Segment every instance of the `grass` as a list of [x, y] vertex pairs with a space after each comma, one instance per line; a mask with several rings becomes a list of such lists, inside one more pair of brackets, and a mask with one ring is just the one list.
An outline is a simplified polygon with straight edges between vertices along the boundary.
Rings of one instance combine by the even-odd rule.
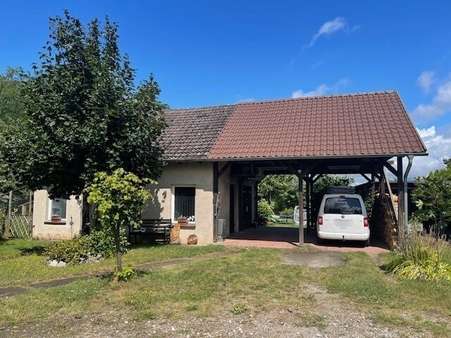
[[[430, 331], [451, 333], [446, 322], [451, 315], [451, 282], [434, 282], [397, 279], [383, 272], [379, 267], [375, 265], [370, 257], [363, 253], [347, 254], [347, 263], [344, 267], [322, 270], [317, 276], [317, 282], [325, 286], [329, 291], [341, 294], [353, 300], [373, 315], [376, 320], [385, 324], [395, 326], [409, 326], [416, 329]], [[424, 319], [418, 320], [418, 314], [431, 318], [435, 321]]]
[[[110, 258], [95, 264], [69, 265], [64, 268], [59, 268], [49, 267], [46, 262], [46, 258], [42, 254], [43, 250], [50, 242], [40, 241], [11, 240], [0, 242], [0, 287], [17, 286], [26, 286], [34, 282], [73, 276], [95, 272], [110, 271], [114, 265], [113, 258]], [[183, 257], [189, 257], [214, 252], [218, 252], [225, 249], [221, 246], [216, 245], [191, 247], [183, 246], [159, 246], [137, 247], [127, 253], [123, 258], [124, 266], [144, 263]]]
[[[390, 327], [404, 327], [438, 336], [451, 336], [450, 328], [447, 323], [451, 315], [451, 283], [428, 282], [400, 280], [382, 271], [369, 256], [363, 253], [346, 254], [346, 264], [340, 267], [313, 269], [281, 264], [281, 251], [270, 249], [235, 249], [232, 254], [220, 256], [213, 259], [184, 262], [174, 266], [143, 274], [125, 284], [115, 284], [105, 279], [93, 278], [78, 281], [64, 286], [47, 289], [38, 289], [9, 298], [0, 298], [0, 306], [3, 310], [0, 320], [0, 326], [28, 323], [44, 319], [51, 319], [54, 314], [76, 316], [84, 314], [107, 312], [113, 310], [139, 320], [159, 318], [178, 318], [188, 316], [201, 316], [226, 314], [239, 316], [289, 308], [295, 314], [300, 326], [314, 326], [320, 328], [326, 326], [326, 318], [318, 311], [317, 300], [307, 290], [307, 285], [320, 285], [331, 293], [339, 294], [347, 303], [352, 302], [355, 308], [368, 314], [376, 321]], [[23, 250], [32, 248], [39, 243], [13, 242], [6, 246], [4, 241], [0, 245], [0, 257], [8, 257], [0, 262], [0, 283], [7, 285], [25, 284], [38, 278], [47, 279], [52, 276], [67, 276], [82, 272], [86, 269], [93, 271], [111, 266], [112, 262], [80, 266], [73, 266], [60, 269], [47, 267], [42, 256], [35, 253], [23, 256]], [[205, 254], [211, 252], [231, 250], [220, 246], [193, 247], [179, 246], [158, 246], [132, 249], [125, 258], [128, 264]], [[4, 272], [5, 266], [9, 272]]]
[[281, 222], [283, 221], [277, 222], [268, 222], [266, 225], [266, 227], [287, 227], [292, 228], [296, 228], [300, 227], [291, 220], [287, 220], [286, 222]]

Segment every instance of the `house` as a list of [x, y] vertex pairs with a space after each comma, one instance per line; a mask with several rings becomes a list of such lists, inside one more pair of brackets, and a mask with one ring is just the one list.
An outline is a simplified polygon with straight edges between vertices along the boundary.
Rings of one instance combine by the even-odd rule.
[[[181, 228], [181, 242], [186, 243], [188, 235], [195, 234], [200, 244], [211, 243], [220, 238], [254, 225], [257, 220], [257, 184], [265, 175], [292, 173], [298, 175], [300, 188], [300, 203], [307, 207], [307, 223], [314, 222], [310, 209], [310, 194], [314, 180], [324, 174], [367, 174], [380, 180], [384, 169], [393, 173], [398, 179], [401, 198], [405, 198], [404, 179], [410, 168], [413, 157], [426, 155], [426, 149], [411, 121], [398, 94], [394, 92], [368, 93], [278, 100], [199, 108], [168, 110], [165, 115], [168, 125], [163, 138], [166, 165], [156, 187], [149, 187], [158, 197], [143, 210], [143, 218], [170, 218], [175, 221], [179, 216], [186, 216], [190, 222]], [[69, 238], [79, 233], [81, 226], [81, 203], [73, 197], [69, 200], [49, 200], [45, 191], [36, 191], [34, 197], [33, 236], [39, 238]], [[405, 222], [406, 208], [401, 202], [399, 210], [399, 228]], [[395, 157], [399, 163], [395, 169], [388, 161]], [[409, 159], [409, 165], [403, 171], [403, 158]], [[299, 231], [299, 241], [303, 242], [303, 231]]]

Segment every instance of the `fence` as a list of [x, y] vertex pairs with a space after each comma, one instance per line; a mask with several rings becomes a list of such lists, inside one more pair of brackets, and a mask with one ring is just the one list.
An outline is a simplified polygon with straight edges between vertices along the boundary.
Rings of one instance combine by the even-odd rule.
[[0, 196], [0, 237], [2, 236], [8, 238], [19, 238], [28, 239], [32, 237], [32, 211], [33, 202], [32, 200], [33, 196], [32, 192], [26, 191], [11, 191], [6, 195]]

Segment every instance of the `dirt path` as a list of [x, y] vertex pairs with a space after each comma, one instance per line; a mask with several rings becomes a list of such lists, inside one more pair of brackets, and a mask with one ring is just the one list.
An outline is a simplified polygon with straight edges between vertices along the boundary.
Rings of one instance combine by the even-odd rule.
[[310, 285], [306, 287], [309, 295], [314, 298], [314, 305], [309, 313], [297, 311], [289, 308], [257, 313], [245, 313], [238, 316], [228, 312], [213, 314], [207, 318], [190, 317], [176, 320], [168, 320], [160, 319], [144, 321], [134, 321], [127, 317], [126, 313], [113, 312], [86, 315], [80, 318], [55, 318], [51, 321], [41, 322], [23, 327], [10, 328], [0, 332], [0, 336], [17, 337], [45, 337], [49, 336], [64, 337], [68, 336], [79, 337], [227, 337], [407, 337], [422, 337], [418, 332], [411, 332], [406, 329], [394, 329], [381, 326], [373, 322], [368, 315], [359, 311], [357, 307], [337, 295], [331, 294], [318, 286]]

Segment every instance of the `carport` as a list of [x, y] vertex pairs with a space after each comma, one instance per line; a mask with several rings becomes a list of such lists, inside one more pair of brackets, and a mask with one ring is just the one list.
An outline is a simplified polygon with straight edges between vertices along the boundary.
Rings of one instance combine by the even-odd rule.
[[[209, 154], [209, 158], [214, 164], [214, 190], [216, 201], [218, 197], [218, 184], [225, 172], [229, 173], [229, 182], [235, 182], [236, 198], [231, 204], [231, 218], [236, 219], [235, 230], [240, 231], [257, 222], [257, 184], [266, 175], [289, 174], [297, 175], [299, 182], [299, 210], [307, 209], [307, 227], [312, 227], [315, 222], [311, 207], [311, 193], [314, 182], [324, 174], [359, 174], [369, 182], [377, 182], [390, 197], [390, 203], [396, 214], [395, 231], [399, 240], [402, 240], [407, 228], [407, 177], [413, 162], [414, 157], [427, 155], [426, 149], [410, 119], [397, 92], [371, 93], [316, 97], [238, 104], [234, 108]], [[387, 182], [390, 174], [395, 176], [399, 187], [398, 208], [394, 206], [390, 186]], [[301, 226], [299, 232], [299, 245], [305, 242], [305, 234]], [[303, 212], [300, 212], [300, 224], [303, 224]]]

